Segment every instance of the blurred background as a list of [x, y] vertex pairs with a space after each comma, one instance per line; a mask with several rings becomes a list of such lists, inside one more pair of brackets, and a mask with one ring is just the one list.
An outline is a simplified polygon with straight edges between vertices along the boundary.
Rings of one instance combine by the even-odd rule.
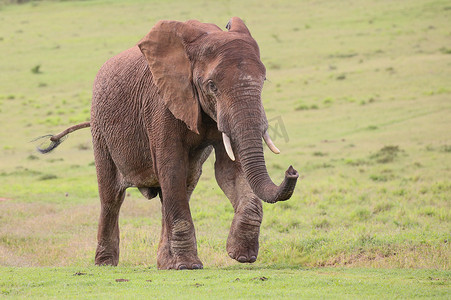
[[[73, 124], [89, 120], [92, 84], [97, 71], [107, 59], [137, 43], [159, 19], [182, 20], [195, 19], [224, 27], [232, 16], [242, 17], [260, 47], [261, 58], [267, 69], [263, 100], [273, 139], [282, 152], [278, 157], [265, 149], [265, 159], [274, 182], [280, 182], [287, 167], [291, 164], [302, 174], [295, 193], [289, 201], [273, 205], [265, 204], [257, 266], [348, 266], [449, 269], [450, 253], [449, 245], [451, 213], [451, 4], [447, 1], [418, 0], [404, 1], [312, 1], [193, 0], [143, 1], [0, 1], [0, 266], [90, 266], [94, 261], [99, 203], [89, 128], [73, 133], [57, 150], [47, 155], [38, 155], [31, 140], [42, 135], [59, 132]], [[207, 267], [224, 267], [239, 264], [227, 256], [225, 245], [233, 214], [232, 206], [217, 185], [213, 173], [214, 153], [204, 165], [204, 172], [191, 200], [191, 209], [197, 233], [199, 256]], [[161, 211], [159, 199], [145, 200], [137, 190], [129, 189], [121, 213], [121, 265], [154, 267], [161, 226]]]

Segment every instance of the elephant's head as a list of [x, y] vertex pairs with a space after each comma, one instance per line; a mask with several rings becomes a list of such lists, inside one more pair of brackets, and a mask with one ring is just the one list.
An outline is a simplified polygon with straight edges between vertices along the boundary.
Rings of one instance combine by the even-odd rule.
[[279, 152], [267, 134], [268, 124], [261, 100], [261, 94], [266, 71], [260, 57], [258, 45], [241, 19], [233, 17], [226, 26], [229, 31], [223, 31], [215, 25], [202, 23], [195, 21], [180, 22], [174, 21], [160, 21], [151, 30], [148, 35], [141, 40], [138, 45], [147, 60], [156, 85], [163, 100], [175, 117], [185, 122], [189, 129], [199, 134], [202, 110], [217, 122], [218, 130], [222, 132], [224, 145], [230, 158], [239, 162], [250, 185], [256, 195], [266, 202], [272, 203], [289, 199], [293, 193], [299, 174], [290, 166], [286, 172], [284, 180], [280, 186], [276, 186], [268, 175], [264, 159], [262, 141], [262, 137], [273, 152]]

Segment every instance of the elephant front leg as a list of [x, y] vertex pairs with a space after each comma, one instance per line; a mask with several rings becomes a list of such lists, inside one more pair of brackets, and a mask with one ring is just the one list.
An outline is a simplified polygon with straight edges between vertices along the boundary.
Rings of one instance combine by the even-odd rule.
[[259, 235], [262, 218], [262, 209], [261, 200], [252, 195], [242, 195], [239, 200], [239, 204], [235, 210], [235, 214], [232, 223], [227, 241], [227, 252], [230, 257], [242, 263], [249, 262], [247, 263], [252, 263], [256, 261], [258, 255], [259, 245]]
[[180, 161], [175, 168], [163, 168], [159, 172], [159, 174], [169, 174], [160, 180], [162, 191], [161, 199], [162, 205], [162, 229], [160, 242], [157, 255], [157, 265], [159, 269], [199, 269], [204, 268], [197, 254], [197, 247], [194, 226], [190, 211], [186, 183], [186, 173], [183, 166], [187, 165]]
[[258, 255], [260, 226], [263, 218], [263, 213], [261, 201], [252, 191], [242, 172], [240, 167], [237, 163], [230, 160], [221, 144], [215, 148], [216, 157], [215, 168], [215, 173], [216, 179], [219, 185], [231, 202], [234, 208], [235, 214], [232, 223], [227, 241], [227, 251], [230, 257], [242, 263], [246, 262], [251, 263], [256, 261]]

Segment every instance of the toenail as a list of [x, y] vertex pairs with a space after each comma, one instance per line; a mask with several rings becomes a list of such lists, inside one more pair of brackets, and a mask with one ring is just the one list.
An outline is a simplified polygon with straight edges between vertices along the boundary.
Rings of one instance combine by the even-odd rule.
[[243, 256], [239, 256], [237, 260], [242, 263], [247, 262], [247, 257]]

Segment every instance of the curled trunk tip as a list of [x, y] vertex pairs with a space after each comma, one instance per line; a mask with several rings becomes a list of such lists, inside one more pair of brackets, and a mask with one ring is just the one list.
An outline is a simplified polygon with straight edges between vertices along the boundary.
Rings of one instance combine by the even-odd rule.
[[288, 169], [287, 169], [285, 173], [285, 177], [283, 181], [278, 188], [277, 196], [271, 201], [266, 201], [264, 202], [275, 203], [279, 201], [285, 201], [291, 198], [292, 195], [294, 191], [297, 181], [299, 177], [299, 173], [290, 165]]
[[299, 176], [299, 174], [292, 166], [291, 164], [285, 173], [287, 178], [288, 177], [291, 178], [296, 178], [296, 180]]

